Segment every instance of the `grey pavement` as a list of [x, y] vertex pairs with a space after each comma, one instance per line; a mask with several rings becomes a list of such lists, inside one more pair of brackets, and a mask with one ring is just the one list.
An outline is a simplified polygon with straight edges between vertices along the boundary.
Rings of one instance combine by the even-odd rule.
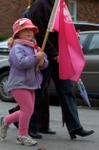
[[[78, 109], [79, 115], [81, 122], [85, 129], [92, 129], [96, 132], [92, 135], [87, 137], [77, 137], [77, 139], [72, 141], [70, 139], [67, 130], [65, 126], [63, 128], [62, 125], [61, 109], [60, 107], [50, 106], [50, 128], [56, 131], [56, 135], [53, 135], [43, 134], [43, 139], [37, 140], [38, 141], [38, 145], [36, 146], [29, 146], [31, 147], [16, 145], [16, 143], [15, 142], [17, 134], [17, 130], [12, 124], [9, 129], [7, 137], [5, 141], [0, 141], [0, 150], [17, 150], [21, 149], [22, 150], [38, 150], [39, 147], [43, 147], [47, 149], [45, 150], [98, 150], [99, 148], [99, 110], [97, 109], [89, 109], [85, 107], [79, 107]], [[16, 105], [14, 104], [16, 103], [11, 103], [1, 102], [0, 100], [0, 117], [6, 114], [8, 114], [8, 109]]]

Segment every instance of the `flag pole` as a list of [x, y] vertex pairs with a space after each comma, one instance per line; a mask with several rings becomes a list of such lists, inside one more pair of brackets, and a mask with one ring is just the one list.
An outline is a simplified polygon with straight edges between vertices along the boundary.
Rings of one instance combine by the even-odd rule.
[[[57, 13], [57, 11], [59, 3], [60, 0], [55, 0], [54, 4], [50, 17], [47, 28], [44, 38], [41, 49], [41, 52], [44, 52], [45, 48], [49, 35], [49, 34], [53, 29], [54, 23]], [[40, 63], [40, 61], [38, 65], [37, 63], [36, 70], [39, 70]]]
[[42, 52], [43, 50], [44, 52], [45, 48], [48, 38], [49, 34], [53, 29], [54, 22], [57, 14], [58, 4], [59, 4], [59, 0], [55, 0], [54, 4], [50, 18], [48, 24], [46, 32], [44, 38], [41, 49]]
[[41, 49], [42, 52], [43, 50], [44, 52], [45, 48], [48, 38], [50, 32], [48, 31], [46, 31], [43, 42]]

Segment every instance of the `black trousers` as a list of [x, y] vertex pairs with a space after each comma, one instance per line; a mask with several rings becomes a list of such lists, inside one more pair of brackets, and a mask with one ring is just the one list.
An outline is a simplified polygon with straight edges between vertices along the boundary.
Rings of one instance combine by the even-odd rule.
[[[59, 77], [59, 65], [56, 60], [51, 60], [49, 64], [49, 66], [45, 71], [44, 69], [43, 75], [44, 79], [42, 84], [41, 93], [42, 96], [38, 98], [42, 99], [40, 100], [39, 101], [39, 107], [38, 111], [36, 108], [35, 110], [38, 116], [39, 124], [39, 129], [48, 129], [49, 127], [49, 108], [49, 100], [48, 91], [48, 87], [50, 80], [51, 77], [55, 85], [57, 93], [59, 97], [60, 104], [62, 111], [62, 115], [64, 119], [64, 121], [67, 127], [69, 133], [75, 130], [82, 128], [82, 126], [81, 126], [78, 114], [77, 107], [74, 95], [73, 94], [73, 86], [72, 81], [68, 80], [60, 80]], [[31, 129], [34, 130], [34, 126], [36, 125], [34, 120], [35, 114], [34, 112], [33, 119], [32, 117], [31, 121], [33, 124], [33, 126], [31, 126]]]
[[82, 126], [81, 126], [78, 114], [77, 107], [74, 95], [73, 94], [73, 90], [72, 92], [73, 86], [72, 81], [68, 80], [60, 80], [59, 77], [59, 65], [56, 60], [52, 60], [54, 61], [50, 61], [49, 67], [50, 65], [50, 74], [53, 81], [55, 85], [59, 99], [62, 111], [64, 120], [66, 124], [67, 128], [69, 132], [69, 133], [73, 131], [74, 130], [82, 128]]
[[46, 69], [42, 71], [43, 77], [43, 81], [41, 87], [41, 89], [37, 90], [36, 89], [35, 103], [35, 107], [34, 112], [31, 118], [30, 122], [29, 131], [30, 129], [33, 133], [37, 132], [36, 133], [40, 131], [38, 130], [45, 130], [49, 129], [50, 114], [49, 109], [49, 101], [48, 88], [50, 81], [50, 79], [49, 68]]

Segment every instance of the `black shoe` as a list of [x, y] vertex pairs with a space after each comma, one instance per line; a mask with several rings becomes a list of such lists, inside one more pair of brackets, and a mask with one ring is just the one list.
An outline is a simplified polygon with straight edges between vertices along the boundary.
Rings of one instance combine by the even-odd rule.
[[37, 133], [34, 133], [30, 131], [29, 134], [32, 138], [38, 139], [42, 139], [42, 135]]
[[71, 140], [76, 139], [77, 138], [75, 134], [74, 133], [70, 133], [70, 136]]
[[84, 130], [82, 127], [81, 129], [77, 129], [77, 130], [71, 132], [70, 135], [71, 139], [75, 139], [76, 137], [76, 135], [83, 137], [89, 136], [90, 135], [94, 133], [94, 131], [92, 130], [88, 130], [90, 131]]
[[56, 132], [51, 130], [52, 129], [40, 129], [39, 132], [45, 134], [56, 134]]

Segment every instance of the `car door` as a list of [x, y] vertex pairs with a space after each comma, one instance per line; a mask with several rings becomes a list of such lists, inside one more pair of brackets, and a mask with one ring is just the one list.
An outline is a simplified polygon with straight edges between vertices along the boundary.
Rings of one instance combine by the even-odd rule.
[[88, 92], [89, 93], [93, 95], [99, 94], [99, 32], [92, 32], [91, 34], [91, 30], [89, 33], [86, 34], [88, 34], [86, 42], [84, 44], [84, 50], [86, 61], [86, 65], [84, 71], [82, 75], [82, 78]]

